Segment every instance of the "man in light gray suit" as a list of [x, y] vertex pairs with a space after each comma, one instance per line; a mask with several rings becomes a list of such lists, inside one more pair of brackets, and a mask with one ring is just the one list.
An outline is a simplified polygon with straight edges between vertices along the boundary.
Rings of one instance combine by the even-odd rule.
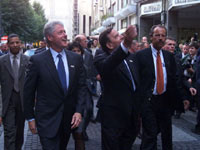
[[8, 54], [4, 55], [0, 57], [0, 80], [1, 90], [2, 106], [0, 103], [0, 110], [3, 109], [0, 113], [0, 124], [2, 119], [2, 121], [4, 126], [4, 150], [21, 150], [23, 144], [24, 128], [24, 120], [25, 122], [23, 111], [23, 91], [25, 74], [25, 70], [29, 60], [27, 56], [23, 55], [23, 52], [21, 48], [21, 42], [18, 35], [14, 34], [12, 34], [8, 36], [8, 44], [9, 50]]

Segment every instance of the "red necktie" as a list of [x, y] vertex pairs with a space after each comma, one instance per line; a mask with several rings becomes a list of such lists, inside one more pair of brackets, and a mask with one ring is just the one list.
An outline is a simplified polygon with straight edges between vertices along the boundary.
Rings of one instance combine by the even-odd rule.
[[157, 62], [156, 60], [157, 66], [157, 83], [156, 88], [157, 92], [159, 95], [162, 94], [162, 93], [164, 89], [164, 82], [163, 71], [162, 64], [160, 56], [160, 51], [157, 51]]

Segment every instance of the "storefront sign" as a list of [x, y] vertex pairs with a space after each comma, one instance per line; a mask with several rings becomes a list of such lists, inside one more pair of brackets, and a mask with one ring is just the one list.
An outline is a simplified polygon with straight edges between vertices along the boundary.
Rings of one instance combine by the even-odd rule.
[[157, 2], [157, 3], [146, 4], [141, 6], [141, 16], [144, 15], [151, 14], [160, 13], [162, 9], [162, 3], [161, 2]]
[[169, 9], [170, 9], [175, 6], [178, 6], [187, 5], [200, 3], [200, 0], [170, 0], [169, 3]]

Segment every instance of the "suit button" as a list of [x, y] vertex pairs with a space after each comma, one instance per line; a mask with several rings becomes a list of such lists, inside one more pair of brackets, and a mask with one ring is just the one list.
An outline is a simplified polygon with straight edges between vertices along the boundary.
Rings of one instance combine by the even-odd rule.
[[154, 91], [153, 87], [152, 89], [152, 93]]
[[148, 98], [149, 102], [151, 99], [152, 98]]

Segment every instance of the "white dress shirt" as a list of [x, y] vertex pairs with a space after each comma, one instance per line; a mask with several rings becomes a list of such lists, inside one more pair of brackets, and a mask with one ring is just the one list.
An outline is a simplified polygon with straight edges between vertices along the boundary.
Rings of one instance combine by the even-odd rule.
[[62, 59], [64, 64], [66, 76], [67, 88], [69, 87], [69, 72], [67, 59], [66, 54], [64, 49], [59, 53], [57, 52], [51, 48], [50, 47], [50, 51], [52, 55], [56, 68], [58, 68], [58, 63], [59, 59], [58, 56], [57, 58], [58, 54], [61, 54], [62, 55]]
[[[20, 67], [20, 63], [21, 55], [23, 52], [21, 49], [17, 55], [16, 53], [16, 59], [18, 66], [19, 67]], [[15, 55], [13, 54], [9, 51], [10, 61], [11, 62], [11, 66], [13, 66], [13, 60]]]

